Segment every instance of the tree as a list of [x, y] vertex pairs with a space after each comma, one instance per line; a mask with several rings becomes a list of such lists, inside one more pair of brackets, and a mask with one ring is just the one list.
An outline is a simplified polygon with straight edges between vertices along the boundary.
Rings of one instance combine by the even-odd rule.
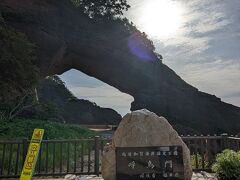
[[6, 26], [3, 19], [0, 14], [1, 19], [0, 30], [0, 90], [0, 110], [3, 112], [0, 114], [7, 113], [9, 118], [12, 118], [22, 109], [29, 105], [29, 102], [32, 101], [32, 96], [35, 92], [34, 88], [38, 81], [39, 77], [39, 72], [36, 63], [36, 58], [34, 52], [34, 45], [27, 40], [26, 36], [22, 33], [16, 31], [12, 28]]
[[127, 0], [71, 0], [74, 5], [79, 8], [80, 8], [81, 11], [85, 13], [91, 18], [104, 18], [102, 17], [112, 18], [123, 15], [123, 11], [129, 10], [127, 9], [131, 6], [127, 4]]

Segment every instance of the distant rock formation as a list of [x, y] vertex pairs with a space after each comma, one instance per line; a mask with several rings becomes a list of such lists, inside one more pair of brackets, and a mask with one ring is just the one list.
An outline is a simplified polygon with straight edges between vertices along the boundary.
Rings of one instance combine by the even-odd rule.
[[14, 0], [0, 0], [0, 11], [7, 24], [26, 34], [30, 40], [36, 44], [42, 76], [60, 74], [72, 68], [78, 69], [88, 75], [96, 78], [134, 97], [134, 101], [131, 106], [131, 110], [135, 110], [145, 108], [161, 116], [165, 116], [179, 133], [221, 133], [225, 132], [233, 134], [240, 133], [240, 108], [223, 102], [217, 97], [199, 91], [184, 81], [171, 69], [159, 61], [159, 58], [148, 45], [143, 45], [144, 40], [143, 36], [138, 36], [139, 31], [131, 26], [125, 21], [115, 20], [117, 21], [104, 20], [98, 21], [90, 18], [71, 5], [70, 0], [60, 0], [56, 1], [46, 0], [24, 0], [20, 1]]
[[54, 105], [59, 109], [60, 117], [62, 117], [62, 121], [64, 121], [67, 123], [83, 124], [92, 125], [114, 125], [119, 124], [122, 117], [115, 111], [111, 109], [107, 108], [102, 108], [98, 106], [94, 103], [87, 100], [78, 99], [66, 88], [64, 84], [60, 83], [52, 78], [43, 79], [38, 88], [38, 94], [40, 103], [50, 103]]

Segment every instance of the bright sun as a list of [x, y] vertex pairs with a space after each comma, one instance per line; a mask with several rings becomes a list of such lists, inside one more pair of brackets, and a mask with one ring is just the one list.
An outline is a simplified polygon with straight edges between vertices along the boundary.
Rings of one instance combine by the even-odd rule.
[[142, 14], [140, 15], [139, 20], [141, 30], [151, 36], [158, 38], [168, 38], [176, 34], [178, 30], [181, 26], [183, 18], [182, 19], [183, 10], [179, 3], [175, 1], [169, 0], [148, 0], [143, 8]]

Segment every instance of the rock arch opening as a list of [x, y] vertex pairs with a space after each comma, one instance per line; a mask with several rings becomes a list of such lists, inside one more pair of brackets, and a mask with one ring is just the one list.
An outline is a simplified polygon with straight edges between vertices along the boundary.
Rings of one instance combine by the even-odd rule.
[[123, 93], [117, 89], [93, 77], [91, 77], [77, 70], [73, 69], [70, 70], [60, 75], [60, 78], [65, 82], [67, 87], [77, 98], [82, 99], [88, 100], [97, 104], [98, 106], [106, 108], [110, 108], [116, 111], [123, 116], [130, 111], [131, 106], [131, 102], [134, 100], [133, 97], [125, 93]]

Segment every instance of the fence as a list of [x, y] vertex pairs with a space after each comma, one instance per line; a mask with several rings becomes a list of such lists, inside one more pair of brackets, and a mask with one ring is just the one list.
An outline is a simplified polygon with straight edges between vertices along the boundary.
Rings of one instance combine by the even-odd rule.
[[[38, 159], [35, 170], [35, 176], [59, 176], [69, 174], [94, 174], [99, 175], [101, 167], [101, 157], [104, 145], [111, 140], [107, 139], [103, 139], [97, 136], [94, 138], [70, 140], [43, 140], [41, 146]], [[200, 170], [208, 171], [215, 158], [216, 154], [227, 148], [235, 150], [240, 150], [240, 138], [236, 137], [230, 137], [226, 134], [219, 136], [182, 136], [183, 140], [189, 148], [191, 153], [193, 167], [195, 171]], [[21, 141], [0, 141], [0, 178], [14, 178], [20, 176], [21, 171], [27, 151], [29, 140], [25, 139]]]
[[236, 151], [240, 150], [240, 138], [236, 137], [230, 137], [229, 138], [227, 134], [223, 134], [220, 136], [215, 136], [217, 135], [212, 136], [208, 135], [209, 136], [202, 136], [204, 135], [198, 136], [181, 136], [183, 140], [190, 150], [192, 161], [192, 165], [194, 170], [196, 171], [200, 171], [202, 170], [207, 171], [211, 171], [211, 166], [215, 160], [217, 154], [221, 152], [225, 149], [231, 149]]
[[[35, 170], [35, 176], [59, 176], [69, 174], [94, 174], [99, 175], [100, 164], [99, 160], [102, 153], [104, 144], [106, 143], [106, 139], [101, 139], [97, 135], [95, 138], [87, 139], [65, 140], [43, 140], [41, 146]], [[0, 178], [12, 178], [19, 177], [21, 172], [27, 151], [28, 146], [30, 141], [25, 139], [21, 141], [0, 141]]]

